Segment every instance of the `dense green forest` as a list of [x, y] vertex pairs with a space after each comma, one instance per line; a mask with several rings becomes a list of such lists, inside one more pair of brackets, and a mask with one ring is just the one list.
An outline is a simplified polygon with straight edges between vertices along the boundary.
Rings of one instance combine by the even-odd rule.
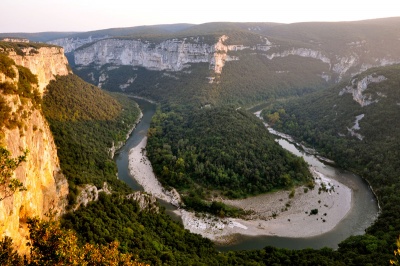
[[[148, 70], [142, 67], [122, 66], [116, 67], [110, 64], [104, 65], [98, 70], [92, 67], [81, 67], [74, 69], [74, 72], [87, 82], [97, 85], [96, 82], [105, 71], [108, 77], [102, 84], [102, 88], [114, 92], [120, 92], [129, 93], [147, 98], [151, 98], [159, 103], [164, 104], [169, 103], [177, 105], [183, 105], [199, 106], [209, 103], [210, 101], [215, 102], [214, 98], [215, 94], [211, 95], [210, 90], [214, 90], [210, 86], [206, 78], [212, 73], [207, 63], [192, 64], [189, 72], [173, 72]], [[124, 90], [118, 86], [122, 84], [129, 84]], [[134, 80], [130, 85], [127, 81]]]
[[155, 265], [186, 265], [201, 262], [213, 265], [218, 264], [218, 253], [215, 249], [213, 243], [209, 240], [197, 235], [192, 234], [182, 228], [183, 226], [171, 220], [169, 216], [163, 212], [159, 213], [147, 211], [141, 211], [136, 202], [119, 196], [109, 196], [102, 193], [98, 201], [90, 203], [86, 208], [81, 208], [77, 211], [66, 215], [62, 221], [64, 228], [74, 229], [78, 234], [81, 243], [96, 243], [105, 245], [115, 240], [120, 242], [119, 250], [139, 255], [140, 260]]
[[114, 190], [128, 191], [127, 185], [116, 178], [116, 164], [110, 157], [109, 150], [114, 142], [124, 141], [128, 130], [134, 126], [139, 115], [139, 110], [135, 102], [125, 96], [117, 95], [112, 96], [96, 87], [85, 82], [75, 75], [59, 77], [48, 85], [46, 94], [43, 99], [43, 111], [50, 125], [58, 150], [62, 170], [68, 179], [70, 191], [69, 196], [70, 204], [74, 204], [78, 185], [92, 183], [100, 189], [105, 181], [111, 185]]
[[163, 112], [159, 109], [153, 118], [147, 147], [148, 155], [154, 166], [153, 168], [160, 180], [164, 185], [176, 188], [182, 192], [194, 193], [203, 198], [210, 198], [213, 192], [232, 198], [238, 198], [267, 192], [280, 188], [285, 188], [313, 181], [304, 160], [282, 149], [274, 139], [265, 129], [264, 125], [252, 114], [244, 110], [231, 107], [219, 107], [217, 108], [205, 108], [187, 114], [174, 110]]

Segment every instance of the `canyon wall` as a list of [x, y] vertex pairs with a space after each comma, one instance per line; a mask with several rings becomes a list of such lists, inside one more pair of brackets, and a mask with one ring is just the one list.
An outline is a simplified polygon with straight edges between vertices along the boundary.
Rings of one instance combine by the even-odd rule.
[[227, 55], [228, 47], [223, 43], [228, 37], [224, 35], [219, 38], [218, 42], [212, 45], [196, 41], [196, 39], [189, 39], [177, 40], [179, 39], [166, 40], [158, 44], [148, 42], [139, 40], [115, 39], [107, 39], [101, 40], [74, 51], [75, 65], [87, 66], [91, 64], [98, 65], [112, 64], [117, 65], [124, 65], [141, 66], [149, 69], [158, 70], [162, 70], [179, 71], [188, 66], [187, 64], [204, 62], [210, 64], [210, 68], [216, 73], [221, 73], [223, 67], [226, 61], [239, 59]]
[[[56, 146], [48, 124], [39, 107], [35, 106], [31, 99], [20, 97], [17, 93], [11, 94], [5, 94], [0, 90], [0, 95], [4, 100], [3, 105], [10, 107], [12, 116], [17, 122], [18, 126], [1, 128], [0, 145], [8, 150], [13, 158], [23, 155], [23, 151], [28, 151], [26, 159], [14, 172], [13, 177], [22, 182], [27, 191], [15, 192], [12, 196], [0, 201], [0, 237], [10, 236], [18, 250], [22, 253], [26, 253], [28, 249], [26, 245], [26, 238], [28, 234], [27, 217], [35, 217], [45, 218], [45, 214], [52, 210], [60, 214], [64, 212], [67, 204], [68, 184], [66, 179], [61, 172]], [[39, 83], [39, 88], [42, 94], [47, 84], [58, 75], [67, 75], [69, 72], [66, 58], [64, 57], [62, 48], [55, 47], [43, 48], [39, 48], [39, 53], [25, 56], [21, 56], [11, 51], [9, 57], [15, 60], [17, 64], [23, 65], [38, 75]], [[0, 72], [0, 83], [7, 82], [18, 86], [19, 75], [16, 66], [12, 66], [17, 76], [14, 78], [10, 78]]]
[[56, 75], [68, 75], [70, 71], [68, 67], [68, 61], [64, 54], [64, 49], [60, 47], [42, 47], [37, 49], [30, 47], [22, 50], [25, 55], [19, 55], [14, 51], [9, 52], [9, 57], [14, 60], [17, 65], [20, 65], [30, 69], [31, 72], [36, 75], [38, 79], [39, 85], [38, 89], [41, 94], [43, 94], [44, 89], [51, 80], [54, 80]]

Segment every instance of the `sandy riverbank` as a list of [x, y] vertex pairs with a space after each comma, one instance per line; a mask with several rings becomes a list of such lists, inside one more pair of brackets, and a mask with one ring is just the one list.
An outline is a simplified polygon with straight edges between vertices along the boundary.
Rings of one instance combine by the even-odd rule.
[[[314, 190], [304, 191], [305, 187], [296, 188], [294, 197], [289, 198], [290, 191], [281, 191], [257, 196], [241, 200], [224, 200], [224, 203], [255, 212], [247, 219], [231, 219], [201, 218], [197, 217], [192, 213], [179, 209], [185, 228], [217, 242], [226, 243], [234, 241], [235, 235], [239, 234], [251, 236], [266, 235], [288, 237], [310, 237], [325, 233], [333, 229], [346, 215], [351, 208], [351, 189], [336, 181], [323, 176], [319, 173], [315, 174], [319, 175]], [[335, 188], [330, 192], [318, 192], [323, 182], [327, 188]], [[318, 214], [314, 215], [310, 215], [312, 209], [318, 209]]]
[[[298, 187], [293, 197], [289, 198], [290, 191], [280, 191], [240, 200], [222, 200], [227, 204], [253, 211], [252, 215], [245, 220], [228, 218], [222, 219], [214, 217], [198, 217], [193, 213], [180, 209], [174, 211], [181, 216], [185, 228], [217, 242], [226, 243], [233, 241], [235, 235], [240, 234], [252, 236], [263, 235], [290, 237], [309, 237], [325, 233], [331, 230], [344, 218], [351, 208], [352, 204], [352, 194], [351, 189], [342, 184], [313, 170], [316, 180], [315, 189], [305, 192], [305, 187]], [[144, 151], [147, 141], [146, 136], [137, 146], [130, 151], [129, 160], [129, 167], [131, 173], [146, 192], [150, 193], [159, 198], [177, 205], [180, 201], [178, 193], [166, 191], [155, 177], [151, 165]], [[321, 186], [326, 187], [330, 192], [318, 191]], [[311, 209], [318, 209], [318, 214], [310, 215]]]
[[156, 177], [154, 173], [150, 162], [146, 155], [145, 149], [147, 142], [147, 137], [144, 137], [140, 143], [129, 151], [129, 166], [130, 173], [141, 186], [143, 187], [144, 191], [155, 196], [156, 197], [172, 204], [178, 206], [180, 202], [179, 194], [175, 190], [171, 191], [166, 191]]

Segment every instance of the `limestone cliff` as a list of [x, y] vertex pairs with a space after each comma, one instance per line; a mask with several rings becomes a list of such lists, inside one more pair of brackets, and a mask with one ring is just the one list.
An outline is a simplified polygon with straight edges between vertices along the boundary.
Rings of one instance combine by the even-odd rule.
[[51, 44], [63, 47], [65, 53], [69, 53], [86, 44], [99, 40], [109, 37], [106, 35], [104, 36], [98, 37], [94, 37], [90, 36], [86, 38], [81, 38], [77, 37], [73, 38], [62, 38], [47, 42]]
[[[316, 59], [321, 61], [326, 64], [328, 64], [331, 72], [336, 77], [335, 82], [338, 82], [342, 80], [344, 76], [353, 76], [370, 68], [395, 64], [400, 63], [400, 58], [388, 59], [386, 57], [382, 58], [368, 56], [369, 50], [356, 50], [352, 46], [353, 50], [349, 49], [345, 54], [337, 54], [335, 55], [322, 50], [318, 50], [307, 48], [294, 48], [268, 54], [265, 56], [270, 60], [281, 57], [287, 57], [292, 55], [297, 56]], [[328, 81], [331, 77], [322, 72], [321, 77]], [[355, 72], [350, 73], [351, 68]], [[359, 49], [359, 46], [355, 47]]]
[[[347, 86], [344, 88], [339, 92], [339, 96], [341, 96], [346, 93], [352, 94], [353, 98], [353, 100], [360, 104], [363, 107], [379, 101], [377, 98], [373, 99], [373, 94], [369, 93], [364, 93], [367, 89], [369, 84], [374, 83], [379, 83], [384, 81], [388, 79], [385, 76], [381, 75], [375, 77], [374, 75], [369, 75], [360, 80], [356, 79], [352, 79], [351, 84], [352, 85]], [[385, 97], [385, 95], [381, 94], [377, 94], [377, 96], [381, 97]]]
[[223, 67], [226, 61], [239, 59], [236, 57], [230, 57], [227, 53], [229, 49], [223, 42], [229, 37], [224, 35], [219, 38], [218, 42], [212, 45], [200, 42], [197, 38], [190, 38], [166, 40], [158, 44], [148, 42], [139, 40], [115, 39], [104, 39], [79, 49], [74, 52], [74, 56], [76, 65], [86, 66], [90, 64], [101, 65], [109, 64], [120, 65], [142, 66], [149, 69], [162, 70], [179, 71], [188, 66], [189, 63], [197, 63], [204, 62], [210, 64], [210, 68], [217, 74], [221, 73]]
[[57, 47], [44, 47], [37, 49], [31, 47], [23, 49], [24, 55], [19, 55], [14, 51], [9, 51], [8, 56], [15, 61], [16, 64], [26, 67], [34, 74], [37, 75], [39, 86], [38, 88], [40, 93], [43, 95], [44, 89], [51, 80], [54, 80], [56, 75], [62, 75], [60, 76], [68, 75], [70, 71], [68, 68], [68, 62], [66, 57], [65, 57], [63, 48]]
[[[27, 253], [26, 238], [28, 231], [26, 222], [28, 217], [38, 216], [43, 219], [50, 208], [62, 214], [67, 203], [68, 184], [66, 179], [61, 172], [57, 151], [49, 126], [39, 107], [35, 107], [31, 99], [21, 97], [17, 94], [5, 94], [0, 89], [0, 95], [5, 101], [4, 105], [8, 105], [14, 118], [18, 123], [17, 127], [1, 128], [0, 145], [9, 150], [13, 158], [23, 154], [24, 149], [29, 151], [27, 158], [14, 172], [14, 177], [21, 181], [27, 190], [22, 192], [17, 192], [12, 196], [0, 201], [0, 238], [6, 235], [13, 238], [14, 243], [21, 253]], [[41, 91], [54, 76], [68, 73], [66, 60], [62, 53], [62, 48], [40, 48], [37, 54], [23, 57], [11, 52], [11, 58], [15, 59], [17, 63], [26, 66], [39, 75]], [[16, 74], [16, 78], [10, 78], [0, 72], [0, 83], [7, 82], [17, 86], [19, 78], [17, 67], [12, 66]]]
[[279, 57], [286, 57], [290, 55], [295, 55], [303, 57], [308, 57], [320, 60], [325, 63], [329, 64], [330, 65], [331, 64], [331, 60], [325, 55], [320, 51], [304, 48], [294, 48], [290, 50], [286, 50], [282, 52], [276, 53], [274, 53], [267, 55], [267, 58], [271, 60], [274, 58]]
[[93, 185], [89, 184], [86, 184], [80, 187], [79, 188], [80, 191], [77, 198], [75, 206], [73, 206], [73, 209], [76, 210], [82, 205], [86, 207], [88, 203], [92, 201], [97, 201], [99, 197], [99, 193], [103, 192], [107, 194], [111, 194], [111, 189], [108, 184], [104, 181], [102, 189], [97, 189], [97, 187]]

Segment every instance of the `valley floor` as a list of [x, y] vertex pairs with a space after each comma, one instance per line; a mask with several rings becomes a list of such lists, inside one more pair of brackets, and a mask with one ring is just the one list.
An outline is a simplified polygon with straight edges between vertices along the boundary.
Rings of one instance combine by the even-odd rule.
[[[224, 203], [252, 211], [247, 219], [219, 218], [212, 216], [200, 215], [177, 208], [176, 213], [181, 216], [184, 227], [190, 231], [201, 235], [219, 243], [230, 243], [235, 241], [235, 236], [239, 234], [251, 236], [266, 235], [288, 237], [310, 237], [325, 233], [333, 229], [346, 215], [352, 207], [352, 190], [339, 182], [322, 175], [312, 168], [316, 183], [314, 189], [306, 191], [305, 187], [297, 187], [293, 197], [289, 198], [291, 191], [281, 191], [238, 200], [222, 200]], [[155, 177], [151, 165], [144, 151], [148, 138], [144, 138], [140, 143], [130, 151], [129, 160], [129, 166], [131, 174], [146, 191], [163, 200], [178, 206], [180, 199], [178, 193], [166, 191]], [[311, 210], [318, 210], [317, 214], [311, 215]], [[329, 191], [324, 191], [324, 187]]]

